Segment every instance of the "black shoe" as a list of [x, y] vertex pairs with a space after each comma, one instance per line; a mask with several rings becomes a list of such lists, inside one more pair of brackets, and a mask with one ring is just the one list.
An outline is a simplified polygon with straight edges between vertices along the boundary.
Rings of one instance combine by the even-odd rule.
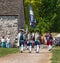
[[31, 53], [31, 52], [32, 51], [28, 52]]
[[51, 51], [53, 49], [50, 49], [47, 51]]
[[40, 52], [35, 52], [38, 53]]
[[23, 53], [23, 51], [20, 52]]

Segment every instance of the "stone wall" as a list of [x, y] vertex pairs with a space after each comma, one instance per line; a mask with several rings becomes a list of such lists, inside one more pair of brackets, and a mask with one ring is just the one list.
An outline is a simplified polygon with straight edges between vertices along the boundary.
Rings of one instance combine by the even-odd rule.
[[21, 0], [0, 0], [0, 15], [19, 15], [20, 7], [20, 1], [22, 4]]
[[16, 37], [19, 30], [20, 29], [24, 29], [25, 24], [24, 13], [24, 8], [23, 1], [25, 0], [0, 0], [0, 37], [1, 37], [3, 33], [6, 37], [7, 33], [10, 33], [11, 39], [13, 41], [15, 37]]
[[10, 34], [12, 42], [17, 35], [18, 31], [18, 16], [0, 16], [0, 37], [1, 37], [3, 33], [5, 36], [6, 37], [8, 33]]
[[[25, 24], [24, 11], [24, 2], [23, 1], [25, 0], [0, 0], [0, 16], [14, 16], [12, 15], [16, 16], [17, 14], [18, 18], [18, 31], [20, 29], [24, 29]], [[5, 21], [7, 20], [6, 18]], [[0, 28], [1, 30], [1, 26]], [[0, 20], [1, 20], [1, 19], [0, 18]], [[4, 19], [3, 18], [3, 20], [4, 20]]]

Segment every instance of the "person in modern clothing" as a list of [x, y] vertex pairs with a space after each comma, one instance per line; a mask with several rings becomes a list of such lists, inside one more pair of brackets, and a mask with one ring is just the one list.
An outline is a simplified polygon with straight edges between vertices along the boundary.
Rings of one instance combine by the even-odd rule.
[[8, 34], [6, 41], [6, 46], [7, 48], [11, 48], [11, 43], [10, 36]]
[[6, 41], [4, 36], [2, 36], [1, 39], [1, 44], [2, 48], [6, 48]]

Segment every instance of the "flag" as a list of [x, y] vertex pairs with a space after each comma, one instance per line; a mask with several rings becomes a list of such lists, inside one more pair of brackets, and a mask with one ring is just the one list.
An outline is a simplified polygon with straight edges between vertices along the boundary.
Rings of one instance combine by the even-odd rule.
[[36, 26], [36, 18], [35, 20], [34, 15], [31, 4], [29, 7], [30, 17], [30, 26], [33, 28], [37, 27]]

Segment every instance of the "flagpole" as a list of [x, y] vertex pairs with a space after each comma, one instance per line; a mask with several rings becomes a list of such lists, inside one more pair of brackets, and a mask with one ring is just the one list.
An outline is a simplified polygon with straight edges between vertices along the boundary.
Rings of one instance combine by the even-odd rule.
[[26, 25], [26, 35], [28, 32], [28, 25]]

